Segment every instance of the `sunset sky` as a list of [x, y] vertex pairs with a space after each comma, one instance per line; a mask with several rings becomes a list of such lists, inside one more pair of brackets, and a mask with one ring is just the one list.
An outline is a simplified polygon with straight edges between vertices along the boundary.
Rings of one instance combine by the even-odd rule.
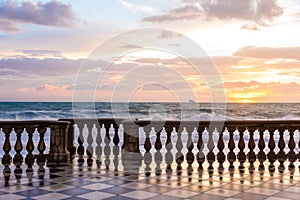
[[[115, 53], [113, 46], [107, 48], [107, 54], [119, 55], [101, 77], [99, 73], [108, 62], [92, 55], [104, 41], [109, 41], [114, 37], [128, 31], [152, 27], [170, 30], [188, 37], [200, 46], [212, 60], [220, 76], [228, 102], [300, 102], [300, 0], [108, 0], [59, 0], [55, 1], [49, 0], [42, 1], [0, 0], [0, 86], [1, 90], [0, 101], [72, 101], [74, 87], [82, 97], [87, 97], [91, 89], [96, 101], [164, 101], [193, 100], [203, 102], [211, 101], [211, 90], [220, 86], [206, 83], [205, 72], [197, 73], [190, 64], [179, 56], [165, 50], [150, 50], [136, 45], [129, 40], [118, 43], [120, 49]], [[176, 42], [178, 35], [162, 35], [156, 43], [167, 43], [171, 48], [183, 49], [182, 44]], [[77, 82], [79, 68], [88, 66], [91, 76], [86, 74]], [[184, 98], [178, 98], [177, 92], [189, 90], [194, 96], [184, 93]], [[195, 62], [202, 66], [201, 57], [193, 56]], [[143, 35], [137, 33], [133, 38], [138, 40], [143, 39]], [[178, 75], [188, 83], [189, 88], [178, 79]], [[139, 79], [149, 81], [142, 85]], [[130, 88], [120, 87], [124, 82]], [[139, 76], [132, 75], [134, 68]], [[124, 52], [122, 56], [118, 54], [122, 48]], [[89, 98], [82, 98], [83, 101], [89, 101]], [[134, 52], [128, 51], [136, 47]], [[92, 82], [91, 77], [98, 80]], [[177, 73], [174, 77], [171, 72]], [[150, 44], [145, 42], [147, 48]]]

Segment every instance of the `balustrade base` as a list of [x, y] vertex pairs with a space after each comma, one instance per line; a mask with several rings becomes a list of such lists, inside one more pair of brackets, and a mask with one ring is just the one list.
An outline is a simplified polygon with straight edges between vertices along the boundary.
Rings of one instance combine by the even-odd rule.
[[52, 153], [50, 152], [48, 156], [47, 162], [47, 166], [50, 166], [64, 164], [70, 164], [70, 154], [69, 152], [61, 153]]

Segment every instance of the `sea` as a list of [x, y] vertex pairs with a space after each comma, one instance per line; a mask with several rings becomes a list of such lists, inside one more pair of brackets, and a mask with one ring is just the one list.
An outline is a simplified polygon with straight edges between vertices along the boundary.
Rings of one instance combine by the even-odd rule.
[[123, 103], [97, 102], [82, 102], [78, 103], [66, 102], [0, 102], [0, 120], [4, 121], [5, 120], [11, 121], [20, 120], [55, 120], [63, 118], [94, 118], [92, 117], [103, 118], [145, 119], [160, 120], [242, 120], [295, 120], [300, 119], [300, 103], [216, 103], [197, 103], [193, 102], [181, 103], [160, 103], [156, 102], [150, 103], [141, 103], [137, 102]]
[[[300, 103], [243, 103], [216, 103], [218, 104], [189, 102], [187, 103], [138, 103], [134, 102], [126, 103], [119, 103], [99, 102], [93, 103], [82, 102], [78, 103], [66, 102], [0, 102], [0, 121], [36, 120], [53, 120], [71, 118], [115, 118], [132, 119], [171, 120], [189, 120], [187, 121], [198, 120], [295, 120], [300, 119]], [[3, 133], [0, 129], [0, 159], [4, 154], [3, 147], [5, 138]], [[45, 153], [49, 152], [50, 136], [50, 131], [48, 129], [45, 136], [46, 149]], [[26, 143], [28, 139], [27, 134], [22, 134], [23, 149], [21, 153], [26, 156]], [[36, 147], [39, 141], [39, 135], [36, 131], [33, 135], [33, 141]], [[12, 148], [16, 142], [16, 134], [13, 132], [10, 137]], [[74, 143], [77, 144], [78, 131], [75, 131], [75, 139]], [[37, 147], [32, 153], [38, 154]], [[14, 147], [12, 149], [12, 155], [15, 155]], [[299, 134], [297, 134], [297, 141], [299, 141]], [[254, 140], [258, 143], [258, 137]], [[289, 140], [285, 138], [286, 144]], [[144, 147], [140, 144], [142, 149]]]

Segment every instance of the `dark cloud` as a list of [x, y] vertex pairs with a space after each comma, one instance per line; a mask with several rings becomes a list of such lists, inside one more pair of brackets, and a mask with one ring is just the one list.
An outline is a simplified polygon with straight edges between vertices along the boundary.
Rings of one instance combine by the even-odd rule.
[[[165, 13], [161, 15], [150, 16], [143, 19], [143, 21], [150, 22], [167, 22], [189, 20], [194, 20], [200, 18], [210, 20], [216, 18], [222, 20], [229, 20], [233, 19], [246, 21], [253, 22], [259, 26], [265, 26], [271, 21], [283, 14], [283, 8], [278, 4], [277, 0], [181, 0], [181, 6], [170, 10]], [[250, 24], [243, 26], [243, 28], [251, 28]], [[252, 30], [254, 28], [252, 25]]]
[[0, 30], [8, 32], [14, 32], [19, 31], [18, 24], [25, 23], [29, 23], [47, 26], [64, 27], [70, 27], [74, 26], [77, 20], [74, 12], [70, 4], [65, 4], [61, 2], [54, 0], [45, 3], [39, 2], [36, 3], [31, 1], [25, 1], [20, 4], [11, 0], [7, 0], [0, 4]]

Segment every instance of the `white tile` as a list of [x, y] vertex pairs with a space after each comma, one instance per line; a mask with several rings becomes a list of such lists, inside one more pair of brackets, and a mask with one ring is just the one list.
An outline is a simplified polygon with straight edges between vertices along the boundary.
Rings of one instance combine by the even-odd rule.
[[109, 198], [115, 196], [115, 195], [107, 193], [101, 192], [96, 192], [98, 191], [94, 192], [93, 192], [85, 194], [78, 196], [79, 198], [83, 198], [91, 200], [97, 200]]
[[134, 191], [127, 193], [121, 195], [127, 197], [131, 198], [140, 199], [145, 199], [153, 197], [157, 195], [156, 193], [149, 192], [137, 190], [138, 191]]
[[223, 200], [240, 200], [242, 199], [236, 198], [226, 198]]
[[166, 182], [158, 185], [161, 186], [175, 188], [181, 188], [189, 185], [189, 184], [176, 181], [171, 181], [173, 182]]
[[286, 198], [272, 197], [268, 197], [270, 198], [266, 198], [265, 200], [288, 200]]
[[134, 182], [133, 183], [123, 184], [125, 185], [120, 185], [120, 187], [123, 187], [133, 189], [143, 189], [149, 187], [153, 186], [152, 185], [141, 183], [140, 183], [136, 182], [138, 183]]
[[106, 184], [100, 183], [97, 183], [93, 184], [87, 185], [80, 187], [83, 188], [93, 190], [101, 190], [113, 187], [114, 186]]
[[64, 183], [73, 181], [78, 180], [73, 178], [67, 177], [59, 177], [61, 178], [56, 178], [50, 179], [51, 182], [58, 183]]
[[45, 186], [47, 187], [42, 187], [41, 189], [50, 191], [54, 191], [55, 192], [65, 190], [74, 188], [75, 187], [63, 184], [54, 184], [56, 185]]
[[54, 199], [57, 200], [67, 198], [72, 196], [64, 195], [66, 194], [54, 193], [50, 193], [48, 194], [37, 196], [32, 197], [33, 199], [44, 200]]
[[215, 189], [205, 192], [205, 194], [217, 195], [219, 196], [230, 197], [239, 193], [241, 192], [239, 191], [238, 191], [223, 189], [215, 188]]
[[7, 195], [3, 195], [2, 194], [1, 199], [14, 200], [24, 199], [26, 197], [23, 196], [11, 194], [5, 194]]
[[300, 193], [300, 187], [292, 186], [293, 187], [289, 187], [282, 191], [289, 192]]
[[20, 185], [16, 185], [16, 186], [7, 187], [0, 189], [0, 191], [8, 192], [10, 193], [14, 193], [28, 190], [33, 189], [35, 188], [27, 186]]
[[281, 191], [273, 189], [262, 188], [260, 187], [254, 187], [252, 188], [251, 188], [245, 191], [246, 192], [258, 194], [271, 195], [273, 195]]
[[163, 194], [166, 195], [175, 197], [184, 198], [189, 198], [194, 196], [198, 194], [198, 193], [186, 190], [182, 190], [178, 189], [180, 190], [174, 190]]

